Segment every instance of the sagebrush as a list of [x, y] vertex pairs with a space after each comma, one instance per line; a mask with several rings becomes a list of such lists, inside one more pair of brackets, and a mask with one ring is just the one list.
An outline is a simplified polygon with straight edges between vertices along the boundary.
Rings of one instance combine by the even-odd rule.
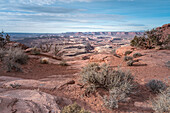
[[142, 54], [140, 53], [134, 53], [133, 56], [135, 58], [142, 56]]
[[129, 56], [124, 56], [124, 61], [134, 60], [133, 59], [133, 57]]
[[83, 69], [81, 73], [82, 77], [82, 80], [86, 83], [95, 85], [97, 87], [108, 89], [110, 89], [114, 87], [118, 87], [128, 82], [132, 82], [133, 80], [133, 79], [132, 75], [128, 72], [123, 72], [123, 71], [119, 69], [117, 70], [113, 70], [109, 65], [105, 64], [104, 63], [101, 67], [100, 65], [96, 63], [91, 63], [93, 64], [89, 64], [85, 67]]
[[153, 110], [158, 113], [169, 113], [170, 111], [170, 87], [168, 88], [166, 89], [168, 90], [161, 92], [162, 93], [158, 95], [155, 99], [151, 99], [152, 105]]
[[127, 62], [127, 66], [133, 66], [133, 65], [135, 61], [134, 60], [130, 60]]
[[132, 53], [132, 51], [126, 51], [125, 53], [125, 57], [126, 56]]
[[119, 103], [122, 102], [126, 102], [128, 95], [128, 93], [129, 95], [132, 89], [132, 87], [135, 87], [131, 84], [127, 83], [128, 84], [125, 84], [120, 87], [116, 87], [112, 88], [109, 92], [109, 96], [104, 96], [103, 101], [104, 101], [104, 105], [107, 107], [112, 109], [117, 108], [119, 107]]
[[99, 89], [97, 88], [101, 88], [105, 89], [110, 92], [110, 94], [109, 96], [105, 96], [103, 100], [104, 100], [104, 104], [108, 107], [112, 109], [118, 107], [118, 103], [121, 102], [126, 99], [127, 95], [132, 92], [132, 90], [134, 87], [133, 77], [130, 72], [126, 72], [121, 70], [121, 69], [116, 70], [111, 68], [110, 66], [106, 64], [100, 65], [96, 63], [92, 63], [90, 64], [89, 64], [85, 67], [83, 69], [81, 73], [82, 79], [83, 82], [89, 87], [91, 87], [92, 91], [95, 90]]
[[150, 90], [151, 91], [154, 93], [158, 93], [165, 90], [166, 88], [166, 84], [159, 80], [153, 80], [155, 79], [151, 80], [146, 84], [147, 86]]
[[21, 48], [11, 48], [8, 50], [6, 50], [6, 55], [7, 56], [3, 57], [3, 66], [6, 70], [7, 71], [13, 71], [11, 70], [21, 71], [21, 69], [20, 65], [25, 64], [26, 64], [28, 59], [28, 54], [27, 56]]

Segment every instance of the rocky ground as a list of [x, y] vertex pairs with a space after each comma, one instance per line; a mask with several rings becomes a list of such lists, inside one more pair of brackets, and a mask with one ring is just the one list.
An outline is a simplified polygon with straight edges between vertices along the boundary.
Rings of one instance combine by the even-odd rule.
[[[35, 113], [59, 113], [63, 107], [72, 103], [76, 102], [83, 107], [88, 110], [92, 112], [99, 113], [111, 113], [115, 112], [128, 113], [126, 112], [141, 113], [145, 112], [148, 113], [153, 112], [149, 99], [151, 97], [155, 96], [147, 89], [145, 85], [149, 80], [154, 79], [162, 80], [169, 85], [170, 81], [170, 69], [165, 65], [170, 59], [170, 50], [141, 50], [128, 46], [117, 49], [116, 53], [120, 58], [108, 53], [97, 54], [91, 53], [71, 57], [67, 57], [68, 66], [61, 66], [60, 64], [61, 60], [58, 60], [48, 56], [50, 64], [41, 64], [39, 60], [45, 56], [39, 55], [30, 55], [28, 52], [30, 58], [27, 64], [22, 67], [23, 72], [5, 72], [1, 67], [0, 72], [0, 107], [1, 113], [22, 113], [26, 112]], [[136, 93], [132, 94], [129, 98], [127, 103], [121, 104], [119, 108], [114, 110], [107, 109], [103, 104], [102, 97], [105, 93], [105, 91], [101, 89], [97, 92], [88, 96], [83, 96], [84, 90], [80, 80], [80, 72], [82, 67], [91, 62], [104, 63], [108, 63], [114, 68], [118, 67], [124, 70], [129, 70], [133, 75], [137, 84]], [[133, 64], [133, 66], [127, 66], [123, 59], [125, 52], [129, 50], [133, 52], [129, 56], [133, 56], [133, 53], [140, 52], [143, 56], [136, 58], [140, 61]], [[84, 60], [81, 58], [87, 56], [90, 57]], [[0, 66], [2, 65], [0, 62]]]

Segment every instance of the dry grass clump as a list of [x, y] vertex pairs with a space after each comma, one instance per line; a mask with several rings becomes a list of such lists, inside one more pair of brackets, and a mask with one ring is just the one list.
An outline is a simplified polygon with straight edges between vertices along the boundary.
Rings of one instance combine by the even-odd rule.
[[61, 113], [89, 113], [91, 112], [84, 110], [82, 107], [81, 109], [81, 105], [80, 107], [77, 103], [75, 103], [64, 107]]
[[20, 65], [25, 64], [27, 63], [28, 57], [21, 48], [11, 48], [8, 50], [6, 50], [6, 54], [3, 58], [3, 66], [5, 69], [6, 70], [9, 72], [13, 70], [17, 71], [21, 71]]
[[160, 92], [165, 90], [166, 88], [166, 84], [159, 80], [153, 80], [155, 79], [151, 80], [146, 84], [147, 86], [150, 90], [151, 91], [154, 93], [160, 93]]
[[41, 58], [40, 61], [41, 64], [48, 64], [49, 62], [49, 58], [43, 57], [45, 58]]
[[81, 71], [82, 80], [89, 88], [89, 86], [93, 89], [97, 90], [97, 88], [102, 88], [107, 90], [110, 92], [110, 96], [109, 97], [105, 96], [104, 98], [104, 102], [107, 107], [112, 108], [117, 108], [118, 106], [118, 102], [120, 102], [126, 98], [128, 93], [129, 94], [132, 90], [132, 89], [134, 86], [133, 78], [131, 74], [128, 72], [123, 72], [123, 71], [119, 69], [117, 70], [113, 70], [110, 66], [106, 64], [100, 65], [96, 63], [91, 63], [93, 64], [88, 64], [87, 66], [83, 68], [82, 73]]
[[167, 89], [167, 90], [163, 92], [160, 93], [162, 94], [159, 94], [156, 98], [151, 100], [152, 104], [153, 111], [154, 110], [156, 111], [154, 112], [161, 113], [169, 113], [170, 111], [170, 87], [168, 88]]
[[69, 64], [65, 61], [64, 60], [60, 62], [60, 65], [63, 66], [69, 66]]
[[134, 53], [133, 56], [135, 58], [142, 56], [144, 56], [140, 53]]
[[21, 64], [26, 64], [28, 59], [28, 54], [27, 56], [21, 48], [10, 48], [7, 52], [7, 56], [9, 59], [13, 59], [16, 63]]
[[133, 59], [133, 57], [129, 56], [124, 56], [124, 61], [134, 60]]
[[6, 51], [2, 48], [0, 48], [0, 61], [2, 61], [6, 53]]
[[39, 55], [41, 51], [39, 48], [34, 47], [31, 51], [31, 54], [34, 55]]

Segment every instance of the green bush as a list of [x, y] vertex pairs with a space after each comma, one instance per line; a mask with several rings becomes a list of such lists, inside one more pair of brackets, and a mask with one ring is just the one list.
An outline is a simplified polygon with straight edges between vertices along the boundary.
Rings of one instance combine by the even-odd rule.
[[142, 56], [142, 54], [140, 53], [134, 53], [133, 56], [135, 58]]
[[90, 112], [85, 110], [78, 105], [79, 104], [73, 103], [75, 104], [69, 105], [64, 107], [61, 113], [90, 113]]
[[169, 113], [170, 111], [170, 87], [168, 88], [167, 89], [167, 90], [163, 92], [160, 92], [162, 93], [158, 95], [155, 99], [151, 99], [152, 105], [153, 110], [155, 110], [155, 112], [160, 113]]
[[149, 89], [154, 93], [160, 93], [160, 92], [165, 90], [166, 88], [166, 84], [159, 80], [153, 80], [155, 79], [151, 80], [146, 84]]
[[133, 57], [129, 56], [124, 56], [124, 61], [134, 60], [133, 59]]

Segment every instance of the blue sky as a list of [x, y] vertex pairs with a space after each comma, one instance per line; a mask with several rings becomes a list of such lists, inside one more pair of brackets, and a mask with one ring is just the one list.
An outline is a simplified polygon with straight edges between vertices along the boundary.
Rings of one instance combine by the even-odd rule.
[[164, 24], [170, 23], [170, 0], [0, 0], [0, 29], [2, 29], [6, 32], [16, 32], [39, 33], [50, 33], [73, 32], [92, 32], [99, 31], [135, 31], [146, 30], [163, 25]]

